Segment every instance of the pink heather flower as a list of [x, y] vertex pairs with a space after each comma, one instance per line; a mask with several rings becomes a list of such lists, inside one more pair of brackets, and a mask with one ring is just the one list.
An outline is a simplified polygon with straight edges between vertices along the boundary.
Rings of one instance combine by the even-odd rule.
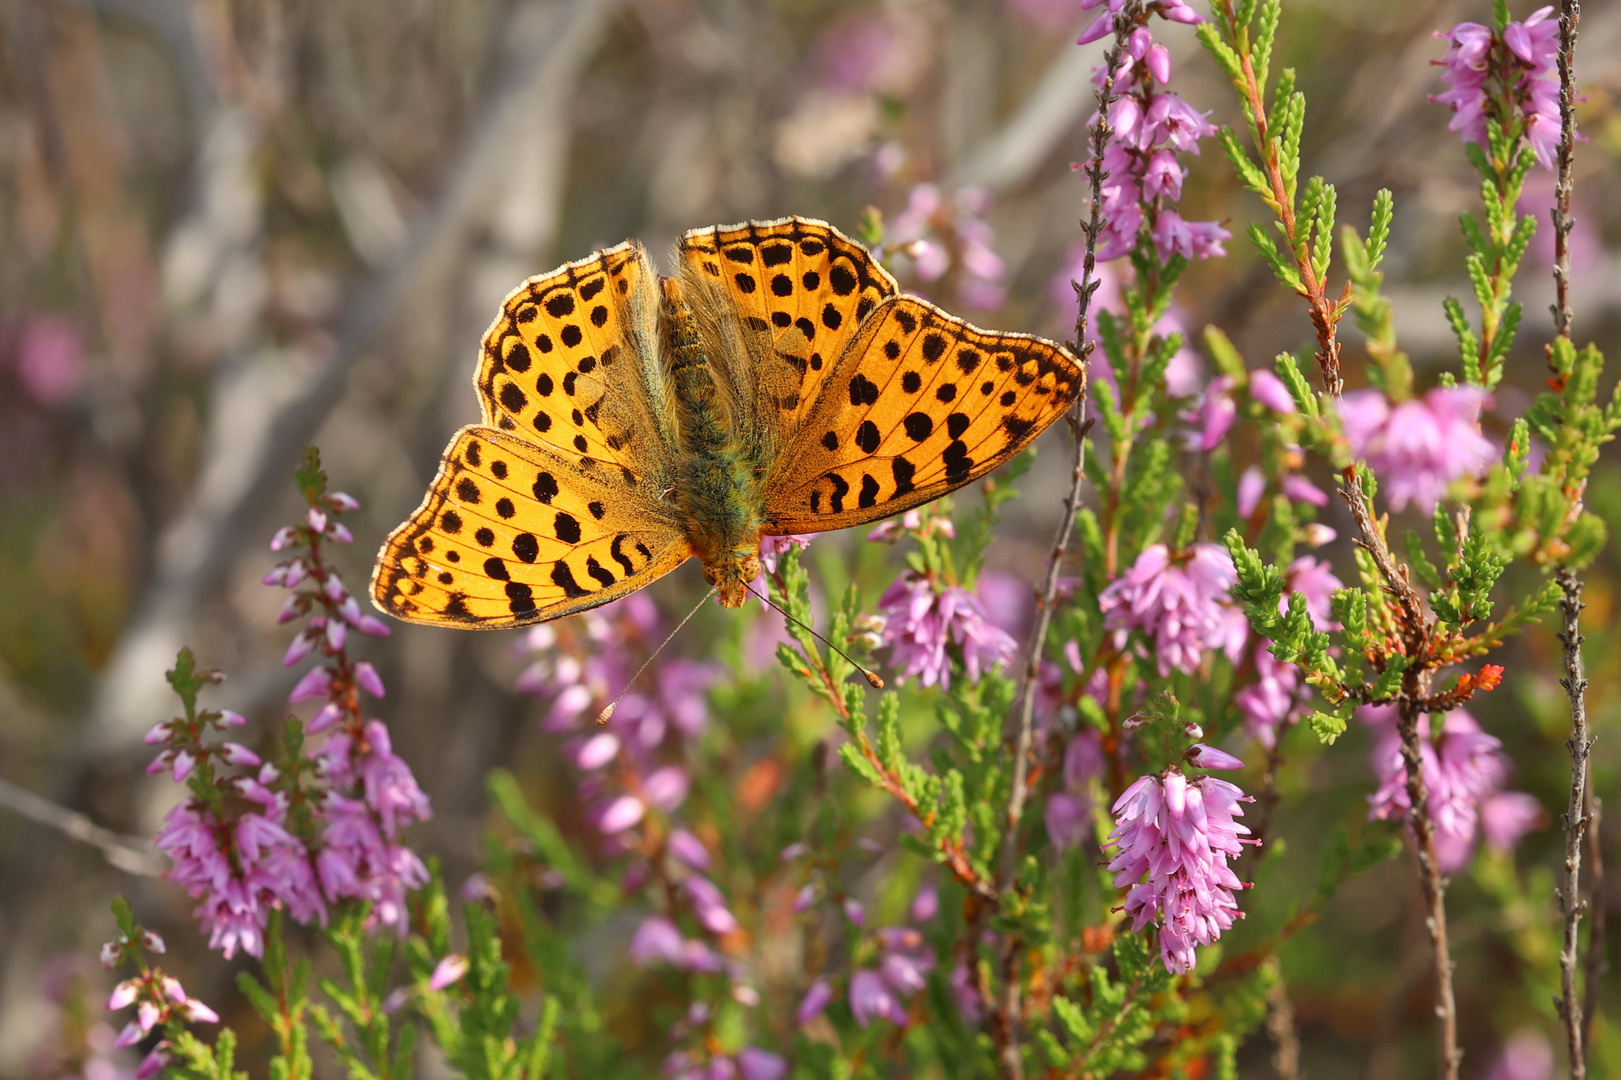
[[78, 330], [65, 318], [51, 313], [32, 317], [22, 332], [15, 359], [18, 377], [24, 388], [39, 404], [51, 407], [66, 404], [78, 391], [84, 378], [84, 345]]
[[794, 548], [802, 550], [806, 548], [815, 534], [791, 534], [779, 536], [763, 536], [760, 541], [760, 562], [767, 572], [775, 572], [781, 555]]
[[737, 1069], [741, 1080], [783, 1080], [788, 1071], [788, 1065], [785, 1059], [778, 1055], [756, 1047], [746, 1047], [737, 1054]]
[[796, 1012], [796, 1023], [803, 1027], [822, 1014], [835, 995], [831, 984], [827, 979], [817, 978], [808, 989]]
[[369, 720], [363, 727], [363, 738], [357, 740], [346, 732], [334, 736], [320, 752], [319, 757], [324, 774], [331, 783], [340, 788], [359, 786], [365, 804], [377, 817], [385, 835], [393, 837], [410, 824], [430, 818], [432, 813], [428, 798], [420, 789], [408, 764], [392, 752], [391, 741], [387, 728], [378, 720]]
[[1499, 852], [1510, 852], [1525, 833], [1543, 826], [1547, 816], [1540, 802], [1532, 795], [1521, 792], [1505, 791], [1489, 795], [1481, 802], [1479, 815], [1483, 834], [1488, 845]]
[[639, 799], [630, 795], [619, 795], [604, 807], [597, 821], [597, 829], [605, 835], [613, 835], [626, 830], [640, 822], [645, 813], [645, 804]]
[[930, 881], [922, 887], [914, 898], [908, 910], [908, 918], [915, 923], [925, 923], [933, 919], [939, 910], [939, 901], [937, 887]]
[[436, 991], [441, 991], [458, 982], [469, 970], [469, 960], [465, 955], [452, 953], [441, 959], [429, 977], [429, 989]]
[[1244, 767], [1244, 762], [1233, 755], [1200, 742], [1191, 746], [1184, 753], [1185, 760], [1194, 767], [1212, 770], [1236, 770]]
[[1534, 1029], [1524, 1029], [1513, 1035], [1503, 1047], [1486, 1076], [1486, 1080], [1551, 1080], [1556, 1064], [1553, 1049], [1545, 1035]]
[[691, 875], [681, 880], [681, 887], [692, 903], [699, 923], [711, 933], [721, 937], [738, 929], [738, 922], [726, 905], [724, 897], [718, 888], [707, 878], [697, 875]]
[[[1422, 716], [1418, 721], [1422, 775], [1425, 781], [1440, 868], [1453, 873], [1469, 863], [1480, 828], [1482, 806], [1500, 792], [1508, 767], [1498, 739], [1484, 732], [1468, 713], [1460, 709], [1447, 713], [1439, 739], [1431, 739], [1430, 717]], [[1369, 819], [1405, 820], [1410, 810], [1395, 706], [1363, 706], [1355, 715], [1377, 731], [1376, 743], [1370, 760], [1380, 787], [1369, 798]], [[1502, 815], [1492, 825], [1505, 827], [1496, 838], [1512, 843], [1526, 827], [1527, 804], [1519, 799], [1493, 808]]]
[[1456, 386], [1432, 389], [1422, 397], [1392, 405], [1382, 391], [1371, 389], [1346, 393], [1339, 407], [1342, 429], [1353, 454], [1370, 464], [1394, 511], [1412, 504], [1425, 513], [1432, 512], [1454, 480], [1478, 474], [1494, 455], [1494, 447], [1479, 431], [1479, 417], [1488, 395], [1480, 387]]
[[953, 1002], [960, 1016], [971, 1026], [977, 1026], [984, 1021], [984, 1005], [980, 992], [972, 985], [970, 973], [965, 963], [959, 962], [948, 975], [948, 984]]
[[386, 696], [384, 685], [372, 664], [363, 660], [356, 663], [354, 667], [354, 676], [356, 684], [369, 695], [380, 700]]
[[1240, 517], [1248, 519], [1259, 506], [1267, 485], [1266, 479], [1257, 467], [1249, 466], [1240, 476], [1236, 486], [1236, 509]]
[[1184, 419], [1198, 430], [1189, 432], [1188, 439], [1190, 446], [1202, 452], [1209, 452], [1219, 445], [1236, 419], [1237, 407], [1231, 393], [1234, 382], [1231, 376], [1222, 375], [1213, 380], [1206, 389], [1196, 409], [1185, 415]]
[[1077, 732], [1069, 741], [1064, 753], [1062, 773], [1062, 789], [1051, 796], [1044, 811], [1044, 823], [1052, 843], [1062, 851], [1083, 844], [1092, 828], [1091, 780], [1103, 775], [1105, 763], [1102, 743], [1097, 733], [1088, 729]]
[[878, 613], [884, 622], [880, 638], [890, 648], [891, 664], [902, 669], [896, 680], [902, 683], [908, 678], [916, 676], [924, 687], [937, 683], [948, 689], [951, 673], [946, 647], [951, 641], [960, 646], [968, 679], [977, 683], [983, 671], [1014, 658], [1018, 646], [1010, 636], [989, 621], [983, 604], [974, 594], [954, 585], [938, 590], [928, 578], [909, 571], [887, 588], [880, 600]]
[[849, 1003], [854, 1017], [862, 1027], [867, 1027], [875, 1019], [885, 1019], [899, 1026], [905, 1026], [907, 1019], [905, 1008], [884, 979], [875, 971], [864, 969], [854, 973], [851, 978], [849, 990]]
[[1233, 699], [1245, 720], [1245, 730], [1270, 751], [1276, 744], [1278, 727], [1287, 721], [1306, 695], [1297, 666], [1279, 661], [1270, 653], [1269, 642], [1259, 641], [1255, 653], [1255, 681], [1239, 689]]
[[667, 841], [668, 850], [673, 856], [692, 869], [699, 871], [708, 871], [712, 862], [710, 852], [700, 839], [685, 829], [677, 828], [672, 831]]
[[393, 842], [381, 832], [376, 818], [364, 802], [329, 792], [321, 806], [328, 823], [322, 837], [324, 845], [315, 858], [323, 891], [333, 901], [347, 897], [373, 901], [372, 921], [392, 927], [402, 934], [409, 928], [405, 901], [406, 892], [428, 883], [428, 872], [418, 856], [408, 848]]
[[656, 961], [678, 966], [684, 958], [685, 939], [673, 922], [663, 916], [653, 916], [644, 920], [632, 935], [629, 950], [632, 960], [642, 966], [652, 966]]
[[1465, 142], [1483, 145], [1487, 142], [1487, 118], [1494, 112], [1493, 100], [1503, 91], [1498, 76], [1509, 84], [1509, 100], [1497, 106], [1522, 118], [1526, 140], [1542, 167], [1552, 170], [1560, 134], [1558, 110], [1558, 81], [1555, 68], [1558, 46], [1558, 22], [1552, 6], [1544, 6], [1524, 20], [1507, 24], [1500, 42], [1489, 28], [1472, 22], [1461, 23], [1447, 34], [1436, 34], [1450, 43], [1441, 60], [1431, 62], [1443, 68], [1441, 80], [1449, 89], [1429, 99], [1450, 106], [1455, 112], [1448, 128], [1459, 132]]
[[[1176, 94], [1158, 88], [1169, 79], [1169, 52], [1153, 42], [1146, 26], [1132, 32], [1114, 77], [1119, 95], [1111, 105], [1108, 117], [1114, 139], [1104, 150], [1103, 165], [1107, 175], [1099, 191], [1104, 225], [1097, 248], [1098, 261], [1114, 260], [1136, 249], [1145, 222], [1161, 263], [1178, 254], [1189, 259], [1225, 255], [1224, 242], [1231, 234], [1217, 222], [1186, 222], [1172, 204], [1180, 197], [1186, 172], [1177, 159], [1177, 153], [1199, 153], [1198, 143], [1218, 130]], [[1081, 37], [1083, 43], [1109, 32], [1113, 12], [1105, 12]], [[1102, 67], [1094, 69], [1093, 82], [1101, 86], [1107, 74]], [[1159, 10], [1165, 15], [1172, 7], [1161, 3]]]
[[325, 904], [316, 884], [304, 845], [284, 829], [285, 807], [278, 800], [265, 807], [264, 813], [245, 812], [233, 824], [222, 821], [194, 798], [171, 809], [153, 843], [172, 861], [165, 875], [200, 903], [194, 912], [210, 936], [209, 947], [219, 949], [228, 960], [240, 948], [256, 957], [262, 955], [264, 929], [272, 908], [285, 906], [297, 921], [325, 920]]
[[1191, 782], [1173, 767], [1161, 776], [1146, 775], [1131, 785], [1114, 804], [1115, 827], [1104, 847], [1116, 849], [1109, 866], [1116, 888], [1130, 886], [1123, 906], [1135, 932], [1157, 922], [1162, 960], [1167, 970], [1181, 975], [1196, 966], [1196, 945], [1212, 945], [1241, 914], [1234, 890], [1245, 888], [1227, 864], [1242, 851], [1248, 828], [1235, 820], [1242, 815], [1241, 802], [1254, 801], [1233, 784], [1205, 775]]
[[1285, 415], [1294, 414], [1297, 410], [1297, 406], [1287, 387], [1277, 375], [1267, 369], [1258, 369], [1249, 373], [1248, 380], [1248, 392], [1253, 399], [1275, 412]]
[[1192, 674], [1199, 668], [1203, 650], [1221, 648], [1232, 658], [1243, 645], [1247, 634], [1243, 617], [1231, 605], [1228, 593], [1237, 580], [1228, 552], [1215, 544], [1198, 544], [1174, 557], [1163, 543], [1145, 549], [1125, 575], [1105, 587], [1098, 600], [1108, 629], [1116, 631], [1117, 644], [1123, 648], [1128, 631], [1141, 631], [1147, 638], [1161, 676], [1177, 669]]

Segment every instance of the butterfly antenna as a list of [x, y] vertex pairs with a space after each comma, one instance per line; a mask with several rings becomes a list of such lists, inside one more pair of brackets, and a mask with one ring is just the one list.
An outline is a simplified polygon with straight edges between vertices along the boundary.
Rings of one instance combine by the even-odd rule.
[[603, 725], [609, 721], [619, 703], [662, 650], [669, 644], [709, 598], [714, 595], [716, 589], [712, 587], [698, 602], [642, 664], [616, 698], [601, 711], [596, 718], [596, 724]]
[[791, 622], [805, 630], [839, 655], [861, 672], [871, 686], [876, 689], [884, 689], [885, 681], [877, 674], [851, 658], [844, 650], [791, 614], [764, 594], [755, 590], [751, 584], [746, 584], [746, 588], [770, 607], [776, 610]]

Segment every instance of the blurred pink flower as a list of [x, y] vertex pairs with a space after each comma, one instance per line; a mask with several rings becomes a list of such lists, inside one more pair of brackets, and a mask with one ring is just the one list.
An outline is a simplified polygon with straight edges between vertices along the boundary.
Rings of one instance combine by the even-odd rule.
[[1069, 741], [1064, 752], [1061, 789], [1051, 796], [1044, 811], [1044, 823], [1050, 840], [1059, 851], [1077, 847], [1084, 843], [1092, 828], [1092, 806], [1090, 781], [1102, 775], [1105, 765], [1102, 744], [1097, 733], [1088, 729], [1077, 732]]
[[1191, 674], [1198, 670], [1204, 649], [1222, 649], [1234, 658], [1248, 636], [1244, 617], [1231, 605], [1229, 591], [1237, 581], [1229, 554], [1215, 544], [1198, 544], [1174, 556], [1163, 543], [1146, 548], [1127, 572], [1104, 588], [1098, 600], [1107, 628], [1115, 631], [1118, 646], [1123, 647], [1129, 631], [1142, 631], [1161, 677], [1177, 669]]
[[1486, 1080], [1550, 1080], [1554, 1073], [1556, 1063], [1553, 1048], [1545, 1035], [1534, 1029], [1524, 1029], [1511, 1036], [1502, 1048], [1486, 1076]]
[[867, 1027], [875, 1019], [885, 1019], [899, 1026], [905, 1026], [907, 1018], [904, 1006], [886, 982], [877, 972], [863, 968], [851, 976], [849, 992], [850, 1007], [857, 1022], [863, 1027]]
[[[1481, 813], [1486, 802], [1499, 794], [1509, 766], [1497, 738], [1484, 732], [1470, 714], [1461, 709], [1446, 713], [1439, 739], [1432, 739], [1429, 715], [1418, 717], [1421, 768], [1427, 791], [1439, 864], [1443, 871], [1454, 872], [1468, 864], [1481, 828]], [[1406, 820], [1410, 809], [1395, 705], [1358, 708], [1357, 718], [1375, 730], [1376, 741], [1370, 760], [1379, 787], [1369, 798], [1369, 819]], [[1495, 841], [1513, 842], [1539, 818], [1527, 812], [1534, 809], [1521, 798], [1493, 806]]]
[[83, 341], [76, 327], [65, 318], [52, 314], [39, 314], [32, 317], [22, 331], [16, 354], [17, 374], [24, 388], [42, 405], [57, 406], [65, 403], [77, 393], [84, 376]]
[[1399, 511], [1411, 504], [1426, 513], [1432, 512], [1454, 480], [1480, 473], [1494, 455], [1494, 447], [1479, 431], [1479, 417], [1489, 395], [1479, 387], [1457, 386], [1433, 388], [1421, 397], [1393, 405], [1381, 390], [1367, 389], [1345, 394], [1338, 407], [1342, 428], [1353, 455], [1369, 463], [1393, 510]]
[[796, 1022], [801, 1026], [808, 1024], [822, 1013], [836, 995], [830, 981], [819, 977], [809, 987], [796, 1012]]

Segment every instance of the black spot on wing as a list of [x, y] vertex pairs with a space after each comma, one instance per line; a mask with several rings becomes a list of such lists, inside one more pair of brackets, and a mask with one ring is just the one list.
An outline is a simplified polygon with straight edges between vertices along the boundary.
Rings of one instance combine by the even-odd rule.
[[892, 460], [892, 472], [895, 485], [894, 497], [898, 497], [908, 493], [915, 489], [914, 479], [917, 467], [903, 457], [897, 457]]
[[583, 589], [576, 581], [566, 561], [560, 559], [552, 565], [551, 580], [563, 590], [566, 598], [573, 599], [579, 598], [589, 595], [588, 590]]
[[844, 510], [843, 501], [850, 489], [849, 483], [836, 473], [830, 472], [825, 475], [833, 486], [833, 492], [830, 498], [830, 507], [835, 514]]
[[512, 542], [512, 551], [519, 560], [527, 564], [531, 564], [535, 562], [539, 552], [538, 540], [533, 534], [525, 532], [515, 536]]

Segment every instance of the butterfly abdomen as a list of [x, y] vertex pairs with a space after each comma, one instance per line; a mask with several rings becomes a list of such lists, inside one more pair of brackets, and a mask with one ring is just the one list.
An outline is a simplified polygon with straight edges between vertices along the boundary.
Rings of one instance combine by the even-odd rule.
[[723, 605], [740, 606], [745, 596], [741, 586], [758, 574], [757, 552], [762, 520], [755, 467], [736, 439], [729, 405], [722, 397], [706, 352], [696, 316], [682, 297], [678, 280], [665, 279], [663, 313], [670, 376], [675, 389], [684, 457], [675, 494], [690, 541], [711, 583], [717, 585]]

